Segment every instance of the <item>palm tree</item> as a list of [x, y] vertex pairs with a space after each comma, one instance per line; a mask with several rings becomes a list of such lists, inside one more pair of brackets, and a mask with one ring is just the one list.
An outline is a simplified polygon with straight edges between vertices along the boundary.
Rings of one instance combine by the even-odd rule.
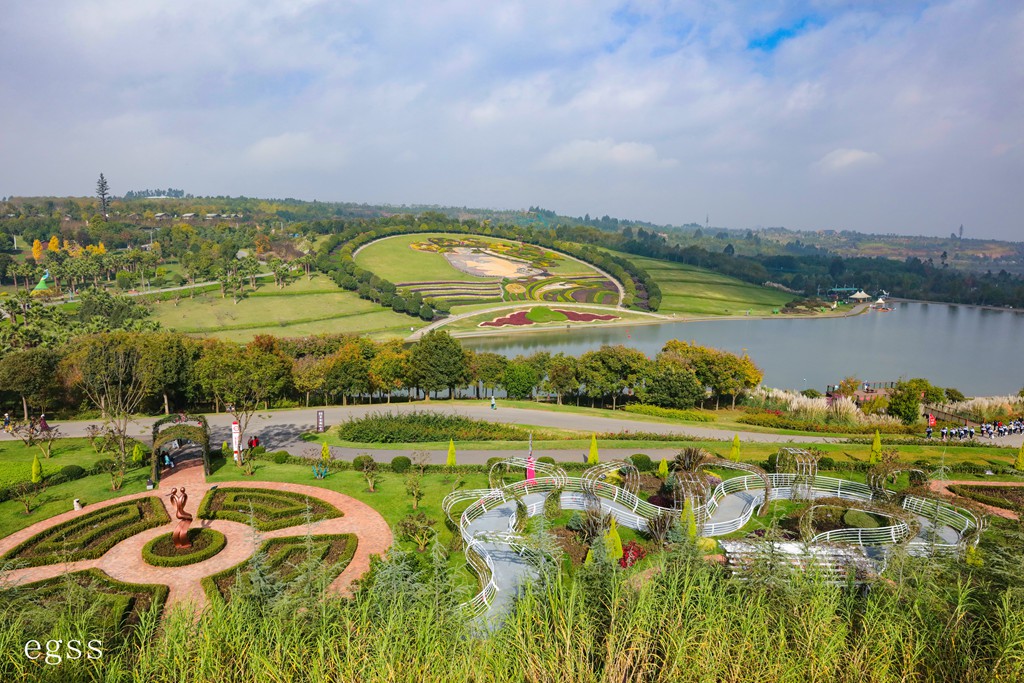
[[17, 320], [16, 316], [19, 309], [18, 303], [12, 298], [8, 297], [0, 299], [0, 316], [7, 317], [11, 325], [16, 326], [17, 324]]
[[24, 319], [25, 325], [29, 324], [29, 318], [28, 311], [31, 306], [32, 300], [31, 294], [26, 290], [21, 290], [16, 292], [13, 298], [20, 309]]

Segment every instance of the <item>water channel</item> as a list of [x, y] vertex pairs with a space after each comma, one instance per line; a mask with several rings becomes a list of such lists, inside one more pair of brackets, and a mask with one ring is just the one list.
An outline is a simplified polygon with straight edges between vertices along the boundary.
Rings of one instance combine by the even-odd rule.
[[1004, 311], [957, 305], [897, 302], [892, 312], [871, 312], [847, 318], [795, 319], [788, 318], [686, 322], [628, 327], [582, 328], [464, 339], [462, 344], [477, 351], [489, 351], [508, 356], [544, 351], [577, 355], [607, 344], [626, 344], [654, 357], [668, 339], [681, 339], [737, 353], [746, 352], [765, 372], [764, 385], [782, 388], [814, 388], [821, 390], [851, 374], [865, 381], [893, 381], [901, 378], [924, 377], [939, 385], [956, 387], [968, 395], [1015, 395], [1024, 385], [1024, 312]]

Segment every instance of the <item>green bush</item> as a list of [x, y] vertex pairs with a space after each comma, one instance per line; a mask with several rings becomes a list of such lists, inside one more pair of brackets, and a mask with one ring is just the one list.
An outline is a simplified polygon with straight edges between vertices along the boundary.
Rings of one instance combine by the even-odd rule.
[[372, 456], [368, 454], [362, 454], [354, 457], [352, 464], [353, 470], [362, 471], [368, 466], [372, 466], [375, 462]]
[[496, 463], [500, 462], [506, 458], [500, 457], [492, 457], [487, 459], [485, 467], [485, 471], [489, 471]]
[[826, 456], [820, 458], [818, 462], [818, 470], [835, 470], [835, 462], [833, 458]]
[[64, 476], [67, 481], [71, 481], [79, 479], [86, 476], [86, 470], [80, 466], [76, 465], [67, 465], [61, 469], [59, 473]]
[[185, 550], [178, 550], [173, 545], [172, 534], [165, 534], [157, 537], [148, 542], [142, 549], [142, 554], [144, 561], [151, 565], [161, 567], [178, 567], [196, 563], [206, 560], [220, 552], [226, 546], [226, 537], [221, 532], [208, 528], [194, 528], [189, 530], [188, 537], [193, 544], [192, 548]]
[[408, 443], [461, 441], [512, 440], [526, 441], [529, 437], [529, 432], [519, 427], [497, 424], [456, 415], [415, 411], [407, 413], [396, 414], [388, 412], [371, 414], [361, 418], [351, 419], [337, 426], [338, 436], [343, 440], [361, 443]]
[[630, 456], [629, 459], [636, 468], [641, 472], [650, 472], [655, 469], [655, 465], [648, 455], [641, 453], [637, 453]]
[[260, 445], [255, 447], [251, 449], [251, 453], [253, 456], [257, 456], [265, 454], [267, 452], [264, 446]]
[[278, 451], [270, 454], [272, 461], [276, 464], [284, 464], [288, 462], [291, 456], [287, 451]]
[[227, 487], [209, 491], [200, 505], [197, 515], [200, 519], [223, 519], [251, 525], [261, 531], [270, 531], [341, 516], [341, 511], [319, 498], [291, 492], [254, 488], [233, 488]]
[[390, 466], [393, 472], [400, 474], [404, 473], [410, 469], [412, 463], [410, 458], [406, 456], [396, 456], [391, 461]]
[[713, 422], [715, 418], [703, 412], [696, 410], [688, 410], [672, 408], [666, 408], [644, 404], [628, 404], [623, 408], [626, 412], [651, 416], [668, 418], [694, 422]]
[[542, 456], [537, 458], [537, 462], [553, 465], [557, 464], [554, 458], [549, 456]]

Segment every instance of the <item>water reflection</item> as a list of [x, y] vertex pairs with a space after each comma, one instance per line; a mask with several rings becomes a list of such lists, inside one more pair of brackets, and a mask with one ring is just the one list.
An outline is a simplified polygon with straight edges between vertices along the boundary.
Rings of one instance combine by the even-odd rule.
[[508, 335], [492, 339], [474, 338], [463, 340], [466, 346], [510, 356], [542, 350], [578, 355], [606, 344], [626, 344], [653, 357], [668, 339], [683, 339], [741, 354], [744, 348], [765, 371], [765, 382], [771, 386], [800, 388], [806, 386], [821, 388], [853, 374], [867, 381], [889, 381], [905, 377], [926, 377], [943, 386], [955, 386], [969, 395], [1014, 394], [1024, 385], [1024, 365], [1021, 358], [1024, 347], [1024, 317], [1021, 313], [936, 304], [898, 303], [890, 313], [873, 312], [852, 318], [803, 320], [795, 319], [733, 320], [673, 323], [631, 327], [587, 328]]

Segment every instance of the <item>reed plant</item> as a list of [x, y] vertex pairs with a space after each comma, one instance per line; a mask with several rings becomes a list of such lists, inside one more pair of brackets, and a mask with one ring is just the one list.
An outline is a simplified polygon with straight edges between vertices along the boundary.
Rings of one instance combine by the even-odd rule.
[[62, 612], [43, 634], [29, 630], [34, 617], [11, 601], [0, 601], [0, 676], [3, 680], [256, 682], [527, 681], [575, 682], [776, 681], [780, 682], [1017, 681], [1024, 679], [1024, 590], [989, 571], [971, 568], [954, 559], [894, 558], [885, 578], [865, 585], [835, 585], [819, 575], [794, 573], [780, 562], [736, 580], [684, 542], [677, 550], [655, 557], [642, 571], [617, 569], [604, 557], [578, 569], [571, 581], [560, 574], [523, 589], [506, 617], [490, 623], [469, 617], [459, 604], [464, 600], [439, 548], [418, 557], [399, 552], [374, 565], [351, 599], [318, 597], [314, 592], [281, 591], [280, 596], [234, 596], [228, 604], [212, 604], [197, 621], [188, 611], [175, 610], [158, 626], [152, 619], [127, 630], [118, 643], [110, 643], [101, 660], [49, 667], [26, 664], [20, 649], [25, 638], [88, 633], [84, 622], [71, 611]]

